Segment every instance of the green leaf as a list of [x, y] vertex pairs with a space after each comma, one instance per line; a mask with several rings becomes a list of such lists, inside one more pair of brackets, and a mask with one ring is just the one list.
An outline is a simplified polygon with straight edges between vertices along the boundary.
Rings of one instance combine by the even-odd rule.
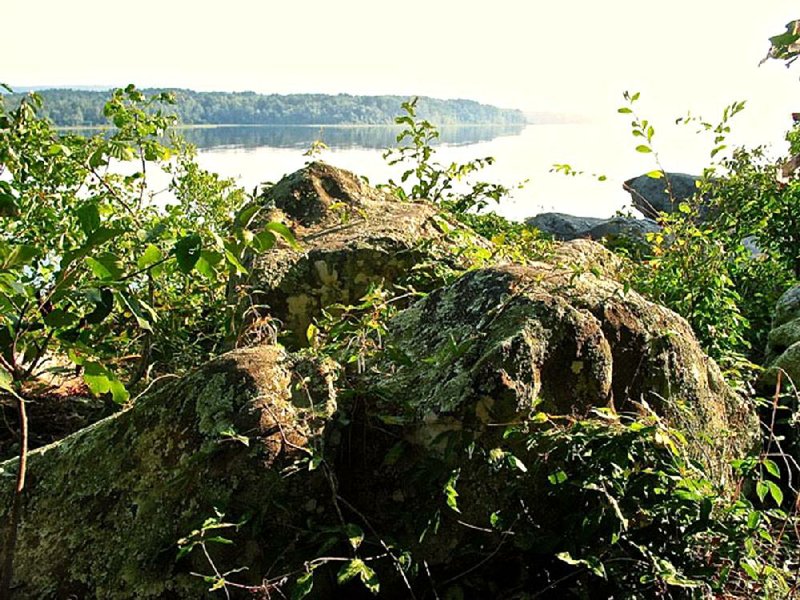
[[208, 279], [212, 280], [216, 278], [216, 272], [215, 270], [202, 255], [202, 253], [195, 265], [194, 269], [204, 277]]
[[313, 572], [307, 572], [299, 577], [296, 581], [289, 600], [301, 600], [307, 596], [311, 591], [313, 587]]
[[306, 332], [306, 338], [309, 343], [309, 347], [313, 348], [317, 346], [319, 332], [319, 328], [314, 324], [312, 323], [307, 326]]
[[753, 559], [747, 558], [742, 560], [740, 564], [742, 568], [750, 578], [757, 581], [760, 580], [760, 575], [761, 569], [759, 565]]
[[549, 419], [549, 415], [543, 412], [538, 412], [531, 417], [530, 420], [531, 423], [546, 423]]
[[268, 250], [272, 248], [276, 241], [275, 235], [269, 231], [261, 231], [254, 236], [253, 243], [253, 247], [260, 252]]
[[380, 586], [375, 572], [360, 559], [356, 558], [348, 562], [342, 567], [337, 575], [337, 582], [341, 585], [358, 576], [367, 589], [373, 594], [378, 594]]
[[272, 232], [283, 238], [290, 246], [296, 250], [300, 250], [301, 248], [291, 230], [285, 225], [279, 222], [269, 222], [264, 225], [264, 229]]
[[110, 314], [114, 306], [114, 296], [111, 290], [107, 288], [103, 288], [97, 295], [94, 301], [95, 303], [95, 309], [85, 317], [88, 324], [99, 324]]
[[103, 166], [108, 162], [105, 156], [104, 150], [102, 148], [95, 151], [89, 158], [89, 166], [92, 168], [97, 168]]
[[202, 242], [200, 236], [196, 234], [190, 234], [177, 241], [173, 249], [179, 268], [182, 272], [187, 274], [191, 272], [201, 255]]
[[357, 525], [351, 523], [347, 523], [344, 528], [346, 534], [349, 542], [353, 549], [358, 549], [363, 541], [365, 536], [363, 530]]
[[551, 484], [555, 485], [559, 485], [565, 482], [568, 477], [566, 473], [562, 470], [559, 470], [555, 472], [548, 475], [548, 479]]
[[248, 272], [246, 268], [242, 265], [239, 259], [236, 254], [236, 247], [230, 243], [225, 244], [224, 254], [225, 258], [230, 265], [234, 267], [235, 271], [239, 274], [246, 275]]
[[96, 203], [91, 202], [87, 202], [78, 207], [75, 211], [79, 221], [80, 227], [87, 237], [91, 235], [94, 231], [100, 227], [101, 221], [98, 207]]
[[125, 230], [117, 228], [112, 228], [101, 226], [94, 231], [89, 238], [83, 248], [87, 251], [92, 248], [102, 244], [123, 234]]
[[337, 584], [342, 585], [360, 574], [363, 565], [365, 566], [361, 559], [354, 559], [342, 566], [337, 575]]
[[769, 487], [765, 481], [758, 481], [756, 488], [756, 492], [758, 497], [761, 502], [763, 502], [766, 496], [769, 492]]
[[145, 269], [163, 259], [163, 254], [159, 248], [153, 244], [148, 244], [143, 254], [137, 259], [137, 265], [139, 269]]
[[221, 536], [213, 536], [206, 538], [206, 543], [214, 543], [222, 545], [233, 545], [234, 541], [228, 538]]
[[399, 441], [392, 446], [386, 453], [383, 460], [382, 465], [387, 466], [391, 466], [397, 464], [397, 463], [403, 455], [405, 451], [405, 444], [403, 441]]
[[622, 107], [618, 109], [618, 113], [625, 114], [629, 114], [633, 112], [630, 108], [626, 107]]
[[71, 150], [66, 146], [62, 144], [52, 144], [48, 149], [48, 154], [52, 156], [56, 155], [61, 154], [67, 157], [71, 156]]
[[4, 367], [0, 367], [0, 390], [6, 390], [4, 391], [14, 392], [13, 383], [13, 377]]
[[755, 529], [758, 525], [761, 519], [761, 512], [753, 510], [749, 512], [747, 521], [747, 525], [749, 529]]
[[517, 457], [511, 454], [507, 454], [506, 459], [509, 465], [510, 466], [524, 473], [528, 471], [528, 470], [524, 463]]
[[779, 479], [780, 476], [780, 470], [777, 464], [771, 459], [766, 458], [763, 460], [763, 464], [768, 473]]
[[775, 482], [769, 481], [767, 484], [770, 494], [777, 505], [780, 506], [783, 501], [783, 492], [779, 486]]
[[244, 207], [239, 213], [236, 218], [236, 225], [240, 227], [244, 228], [249, 226], [253, 218], [261, 208], [260, 204], [254, 203]]
[[13, 250], [3, 263], [2, 267], [5, 269], [9, 269], [20, 266], [25, 266], [34, 258], [38, 255], [38, 250], [35, 246], [23, 244], [13, 246]]
[[655, 170], [647, 173], [647, 177], [655, 179], [659, 179], [664, 177], [664, 175], [663, 171], [659, 170]]
[[83, 378], [93, 395], [100, 395], [109, 392], [111, 388], [111, 383], [109, 379], [107, 370], [100, 364], [92, 361], [84, 364], [84, 369]]
[[714, 148], [711, 152], [710, 156], [713, 158], [720, 152], [726, 149], [727, 147], [728, 146], [723, 144]]
[[57, 308], [45, 315], [44, 320], [49, 327], [56, 328], [61, 328], [70, 326], [79, 321], [79, 317], [72, 313]]
[[115, 375], [102, 365], [94, 361], [84, 362], [84, 369], [83, 378], [90, 390], [95, 395], [100, 395], [111, 392], [113, 401], [119, 404], [123, 404], [129, 399], [130, 395], [124, 386]]
[[636, 147], [636, 151], [642, 153], [650, 153], [653, 151], [652, 150], [649, 146], [645, 145], [639, 145]]
[[598, 558], [593, 556], [589, 556], [584, 559], [576, 559], [571, 556], [569, 552], [560, 552], [555, 557], [569, 565], [579, 566], [578, 565], [587, 567], [592, 572], [596, 575], [604, 579], [608, 577], [604, 566]]
[[459, 471], [455, 471], [450, 477], [444, 487], [444, 491], [447, 506], [456, 512], [460, 513], [460, 509], [458, 508], [457, 499], [459, 495], [455, 486], [458, 480], [460, 473]]
[[94, 257], [86, 257], [85, 261], [96, 278], [101, 280], [112, 281], [120, 279], [124, 273], [121, 261], [118, 256], [109, 252], [105, 252]]
[[11, 194], [0, 190], [0, 217], [14, 217], [18, 216], [19, 212], [15, 197]]
[[98, 260], [92, 257], [86, 257], [84, 260], [89, 267], [95, 277], [101, 280], [112, 280], [113, 278], [111, 272], [107, 269], [105, 265]]
[[158, 320], [155, 311], [142, 300], [135, 295], [125, 291], [120, 291], [119, 296], [122, 301], [123, 305], [127, 307], [134, 316], [139, 326], [144, 330], [152, 332], [152, 324]]
[[115, 377], [111, 377], [109, 380], [109, 386], [113, 401], [118, 404], [123, 404], [127, 402], [130, 397], [130, 394], [123, 384]]
[[219, 435], [224, 438], [241, 443], [245, 446], [249, 447], [250, 443], [250, 439], [246, 436], [239, 434], [232, 426], [228, 426], [228, 427], [220, 431], [219, 430]]

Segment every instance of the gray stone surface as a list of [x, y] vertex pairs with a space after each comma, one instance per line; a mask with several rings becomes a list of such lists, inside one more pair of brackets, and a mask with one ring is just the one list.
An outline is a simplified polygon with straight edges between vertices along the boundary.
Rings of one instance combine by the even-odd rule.
[[776, 305], [772, 328], [768, 336], [767, 351], [765, 362], [766, 369], [761, 379], [761, 383], [766, 387], [772, 387], [776, 384], [778, 373], [782, 371], [782, 381], [790, 380], [796, 386], [800, 386], [800, 286], [795, 286], [786, 291], [781, 297]]
[[588, 239], [599, 240], [605, 238], [611, 241], [617, 241], [624, 237], [637, 242], [644, 243], [646, 234], [659, 231], [659, 226], [653, 219], [642, 219], [626, 216], [617, 216], [609, 218], [583, 217], [570, 215], [562, 213], [542, 213], [524, 221], [529, 225], [534, 227], [560, 241], [569, 241], [577, 239]]
[[537, 228], [542, 232], [553, 236], [554, 239], [564, 241], [587, 237], [586, 233], [594, 227], [605, 222], [607, 219], [592, 217], [584, 217], [554, 212], [541, 213], [525, 220], [526, 224]]
[[[680, 202], [692, 197], [697, 191], [696, 183], [701, 178], [697, 176], [681, 173], [666, 173], [666, 176], [658, 179], [643, 175], [624, 181], [623, 188], [631, 194], [634, 207], [646, 217], [657, 220], [659, 213], [672, 213]], [[671, 196], [668, 192], [671, 187]]]
[[599, 224], [588, 231], [586, 237], [597, 240], [604, 238], [614, 241], [622, 238], [626, 238], [644, 243], [648, 233], [654, 233], [661, 230], [660, 226], [652, 219], [639, 219], [631, 217], [619, 216], [610, 219]]

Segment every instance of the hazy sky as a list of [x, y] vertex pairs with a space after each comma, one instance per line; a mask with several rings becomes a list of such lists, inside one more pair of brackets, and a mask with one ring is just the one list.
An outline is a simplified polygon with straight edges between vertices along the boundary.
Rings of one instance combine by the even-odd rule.
[[640, 90], [650, 113], [678, 116], [688, 110], [715, 114], [730, 100], [749, 99], [751, 127], [785, 127], [790, 110], [800, 110], [798, 70], [788, 70], [778, 63], [757, 67], [767, 48], [767, 38], [783, 30], [785, 23], [800, 15], [800, 6], [789, 0], [555, 0], [544, 2], [537, 0], [402, 0], [395, 2], [376, 0], [231, 0], [209, 3], [174, 0], [115, 2], [95, 0], [2, 0], [4, 30], [0, 42], [0, 80], [15, 85], [104, 85], [175, 86], [206, 90], [252, 90], [262, 92], [324, 92], [422, 94], [443, 97], [464, 97], [523, 110], [561, 111], [604, 116], [613, 114], [625, 89]]

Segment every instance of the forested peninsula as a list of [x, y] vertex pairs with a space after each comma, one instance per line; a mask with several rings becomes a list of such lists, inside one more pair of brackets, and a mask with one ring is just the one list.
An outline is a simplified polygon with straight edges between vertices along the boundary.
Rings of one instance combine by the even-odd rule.
[[[265, 125], [393, 125], [398, 106], [407, 98], [393, 95], [374, 96], [311, 94], [260, 94], [253, 92], [200, 92], [184, 89], [150, 89], [142, 91], [151, 95], [170, 91], [176, 102], [165, 110], [177, 116], [180, 123], [186, 125], [219, 125], [242, 124]], [[96, 90], [49, 89], [38, 91], [44, 101], [42, 116], [48, 118], [57, 126], [98, 126], [108, 124], [103, 109], [109, 92]], [[464, 99], [444, 100], [421, 96], [417, 105], [420, 117], [441, 125], [510, 124], [525, 124], [526, 118], [520, 110], [499, 108]], [[25, 93], [6, 94], [7, 106], [18, 106]]]

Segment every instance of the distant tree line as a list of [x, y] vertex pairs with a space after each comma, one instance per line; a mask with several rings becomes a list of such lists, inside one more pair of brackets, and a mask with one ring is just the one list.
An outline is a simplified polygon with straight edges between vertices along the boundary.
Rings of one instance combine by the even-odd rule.
[[[368, 96], [311, 94], [267, 95], [250, 92], [198, 92], [182, 89], [150, 89], [142, 91], [148, 94], [165, 91], [174, 92], [177, 102], [172, 108], [182, 124], [193, 125], [236, 124], [282, 125], [392, 124], [405, 98], [400, 96]], [[41, 114], [58, 126], [91, 126], [108, 124], [103, 114], [103, 108], [109, 92], [65, 89], [51, 89], [37, 92], [45, 99]], [[464, 99], [449, 100], [421, 97], [418, 104], [418, 115], [438, 125], [461, 124], [523, 124], [526, 119], [521, 111], [499, 108]], [[15, 107], [26, 94], [17, 93], [6, 96], [7, 106]]]

